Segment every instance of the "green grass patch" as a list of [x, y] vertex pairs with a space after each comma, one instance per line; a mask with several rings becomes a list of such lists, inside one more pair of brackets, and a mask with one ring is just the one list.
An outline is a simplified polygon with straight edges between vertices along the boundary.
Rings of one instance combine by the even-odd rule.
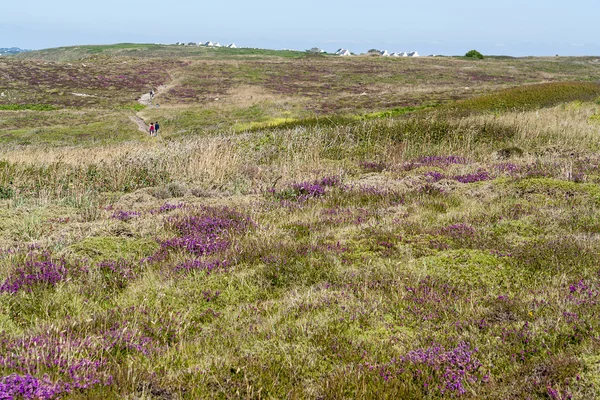
[[472, 114], [486, 112], [524, 111], [555, 106], [562, 103], [577, 101], [595, 101], [600, 95], [600, 84], [588, 82], [555, 82], [521, 86], [500, 91], [471, 99], [463, 100], [444, 106], [444, 110], [459, 114]]
[[130, 103], [132, 104], [128, 104], [122, 105], [117, 107], [117, 109], [128, 110], [130, 110], [138, 112], [146, 109], [147, 107], [146, 105], [138, 103]]
[[24, 110], [43, 111], [53, 111], [61, 108], [48, 104], [0, 104], [0, 110], [7, 111], [20, 111]]
[[459, 249], [457, 250], [448, 250], [433, 256], [425, 257], [415, 261], [414, 268], [421, 269], [423, 273], [434, 275], [458, 285], [465, 285], [473, 287], [480, 286], [486, 287], [489, 289], [507, 287], [514, 281], [517, 275], [515, 271], [508, 262], [497, 256], [485, 251], [468, 249]]
[[572, 196], [575, 194], [585, 194], [591, 197], [596, 204], [600, 204], [600, 188], [598, 185], [590, 183], [580, 183], [550, 178], [528, 178], [520, 181], [515, 184], [516, 188], [524, 193], [536, 193], [545, 194], [554, 197], [558, 194], [562, 196]]
[[137, 260], [147, 257], [153, 254], [159, 249], [157, 242], [149, 238], [137, 239], [114, 237], [89, 237], [70, 247], [75, 253], [89, 258], [95, 261], [112, 260], [124, 259]]
[[415, 112], [416, 111], [432, 109], [438, 106], [436, 105], [422, 105], [424, 106], [404, 107], [398, 107], [387, 110], [371, 113], [366, 114], [357, 118], [361, 119], [366, 120], [382, 118], [388, 118], [400, 116]]

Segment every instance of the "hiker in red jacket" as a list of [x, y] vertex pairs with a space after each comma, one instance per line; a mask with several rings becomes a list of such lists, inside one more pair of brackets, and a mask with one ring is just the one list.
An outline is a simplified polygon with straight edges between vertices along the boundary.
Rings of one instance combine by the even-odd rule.
[[154, 123], [151, 123], [149, 129], [150, 136], [154, 136], [155, 134], [155, 128]]

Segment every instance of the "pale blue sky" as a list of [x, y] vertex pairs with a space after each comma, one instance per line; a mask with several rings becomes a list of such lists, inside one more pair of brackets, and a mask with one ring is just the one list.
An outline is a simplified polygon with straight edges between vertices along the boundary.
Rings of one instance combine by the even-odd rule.
[[341, 46], [355, 52], [362, 52], [371, 48], [386, 49], [390, 51], [418, 51], [422, 54], [462, 54], [473, 48], [486, 54], [529, 55], [600, 55], [600, 0], [504, 0], [491, 3], [483, 0], [427, 0], [395, 1], [391, 0], [347, 1], [308, 0], [289, 2], [270, 0], [210, 2], [186, 0], [7, 0], [0, 8], [0, 47], [14, 46], [33, 49], [82, 44], [102, 44], [126, 42], [153, 43], [170, 43], [178, 41], [215, 41], [253, 47], [306, 49], [316, 45], [332, 52]]

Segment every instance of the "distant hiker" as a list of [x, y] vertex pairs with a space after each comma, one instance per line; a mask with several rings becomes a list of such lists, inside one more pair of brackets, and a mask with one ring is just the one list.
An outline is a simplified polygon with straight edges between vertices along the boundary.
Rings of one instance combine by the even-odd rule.
[[154, 95], [154, 91], [155, 90], [151, 89], [149, 95], [150, 93], [150, 99], [153, 99]]
[[155, 131], [156, 135], [158, 135], [160, 127], [158, 122], [156, 122], [154, 123]]
[[154, 136], [155, 134], [155, 127], [154, 123], [151, 123], [149, 127], [149, 130], [150, 136]]

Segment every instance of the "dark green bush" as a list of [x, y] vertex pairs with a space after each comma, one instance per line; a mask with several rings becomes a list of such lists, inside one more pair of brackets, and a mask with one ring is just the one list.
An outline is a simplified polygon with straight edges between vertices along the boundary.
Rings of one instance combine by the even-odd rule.
[[14, 191], [12, 188], [4, 186], [0, 186], [0, 199], [9, 199], [13, 197], [14, 195]]
[[481, 53], [476, 50], [469, 50], [465, 55], [465, 57], [481, 59], [485, 58], [484, 57]]

